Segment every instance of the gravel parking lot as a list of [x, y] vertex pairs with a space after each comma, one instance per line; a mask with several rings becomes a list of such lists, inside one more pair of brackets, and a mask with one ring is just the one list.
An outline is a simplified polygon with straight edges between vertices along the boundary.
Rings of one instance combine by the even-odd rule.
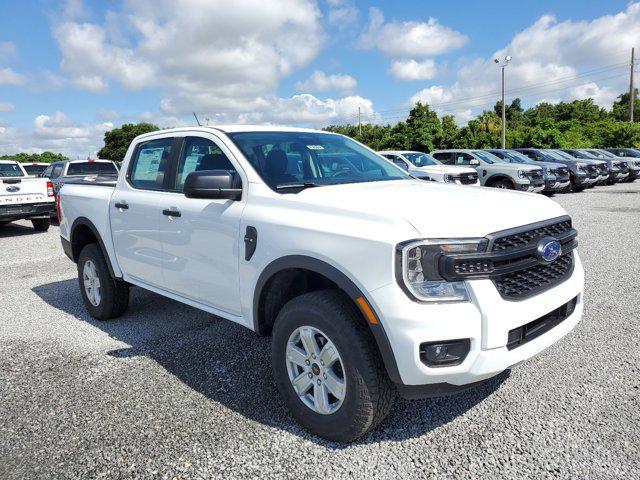
[[579, 234], [581, 255], [586, 270], [585, 319], [568, 337], [534, 359], [476, 389], [454, 397], [399, 403], [381, 426], [351, 446], [334, 444], [309, 436], [294, 423], [281, 402], [271, 377], [270, 341], [229, 322], [140, 289], [133, 289], [129, 312], [122, 318], [105, 324], [91, 319], [83, 308], [77, 284], [75, 266], [62, 254], [56, 226], [45, 233], [35, 233], [25, 221], [1, 227], [0, 237], [0, 476], [4, 478], [117, 478], [140, 477], [177, 478], [317, 477], [334, 478], [423, 478], [429, 476], [467, 478], [638, 478], [640, 466], [640, 316], [637, 311], [640, 288], [638, 237], [640, 230], [640, 181], [554, 197], [572, 215]]

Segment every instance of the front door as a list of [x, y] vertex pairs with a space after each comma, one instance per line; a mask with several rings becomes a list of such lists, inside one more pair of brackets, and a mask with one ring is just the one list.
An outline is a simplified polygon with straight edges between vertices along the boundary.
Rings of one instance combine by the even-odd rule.
[[109, 207], [113, 240], [118, 263], [124, 273], [134, 281], [139, 281], [157, 287], [162, 285], [162, 255], [161, 235], [159, 231], [162, 201], [166, 195], [165, 186], [165, 174], [168, 170], [174, 138], [161, 138], [147, 141], [138, 145], [129, 163], [127, 175], [120, 177]]
[[206, 170], [226, 170], [236, 175], [241, 175], [231, 154], [220, 140], [212, 134], [185, 137], [169, 191], [173, 191], [161, 203], [160, 229], [162, 237], [164, 288], [187, 298], [235, 315], [240, 315], [241, 309], [239, 297], [239, 253], [244, 244], [240, 245], [243, 237], [240, 233], [240, 221], [246, 195], [239, 201], [220, 199], [200, 199], [186, 198], [183, 193], [184, 182], [190, 172]]

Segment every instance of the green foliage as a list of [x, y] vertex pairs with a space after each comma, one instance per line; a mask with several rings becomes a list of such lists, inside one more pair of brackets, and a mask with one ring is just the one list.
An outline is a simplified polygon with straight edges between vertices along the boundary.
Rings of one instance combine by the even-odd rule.
[[[640, 101], [636, 100], [634, 124], [627, 122], [629, 95], [625, 93], [620, 95], [609, 111], [595, 104], [592, 99], [578, 100], [553, 104], [544, 102], [524, 111], [520, 99], [516, 98], [505, 108], [507, 148], [527, 147], [540, 148], [577, 148], [640, 147]], [[350, 136], [376, 150], [408, 150], [429, 151], [439, 149], [462, 148], [496, 148], [501, 146], [501, 128], [502, 102], [497, 102], [492, 110], [486, 110], [462, 127], [457, 126], [452, 115], [446, 115], [441, 118], [425, 104], [417, 103], [409, 113], [407, 120], [393, 125], [362, 125], [362, 135], [355, 125], [332, 126], [325, 129]]]
[[0, 156], [0, 159], [5, 160], [12, 160], [24, 163], [50, 163], [58, 161], [64, 161], [69, 159], [61, 154], [46, 151], [40, 154], [35, 154], [21, 153], [10, 155], [4, 155]]
[[98, 153], [98, 158], [119, 162], [123, 161], [128, 148], [132, 140], [139, 135], [159, 130], [158, 126], [148, 123], [140, 123], [136, 124], [123, 124], [120, 128], [116, 128], [105, 133], [105, 145]]

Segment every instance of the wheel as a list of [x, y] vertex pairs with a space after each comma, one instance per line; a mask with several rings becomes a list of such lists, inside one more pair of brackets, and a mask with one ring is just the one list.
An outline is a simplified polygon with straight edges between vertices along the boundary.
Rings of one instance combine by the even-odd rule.
[[90, 315], [99, 320], [107, 320], [121, 316], [127, 310], [129, 297], [129, 285], [111, 277], [106, 261], [98, 244], [93, 243], [85, 246], [80, 253], [77, 266], [79, 282], [83, 302]]
[[36, 231], [42, 232], [46, 232], [49, 228], [51, 223], [50, 218], [44, 218], [40, 219], [33, 219], [31, 220], [33, 227]]
[[355, 440], [384, 419], [392, 407], [398, 393], [388, 377], [371, 333], [367, 325], [361, 321], [359, 311], [347, 296], [337, 290], [324, 290], [301, 295], [288, 302], [279, 313], [273, 329], [272, 350], [274, 378], [281, 394], [293, 417], [309, 432], [332, 441], [347, 442]]
[[514, 190], [514, 186], [513, 185], [510, 181], [506, 180], [497, 180], [496, 182], [492, 183], [491, 187], [502, 189], [509, 189]]

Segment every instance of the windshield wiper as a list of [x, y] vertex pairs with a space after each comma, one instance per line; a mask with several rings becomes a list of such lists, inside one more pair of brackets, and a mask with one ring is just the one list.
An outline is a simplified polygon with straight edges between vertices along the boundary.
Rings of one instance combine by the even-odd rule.
[[304, 182], [302, 183], [280, 184], [275, 187], [276, 190], [293, 189], [303, 189], [323, 186], [316, 183], [308, 182]]

